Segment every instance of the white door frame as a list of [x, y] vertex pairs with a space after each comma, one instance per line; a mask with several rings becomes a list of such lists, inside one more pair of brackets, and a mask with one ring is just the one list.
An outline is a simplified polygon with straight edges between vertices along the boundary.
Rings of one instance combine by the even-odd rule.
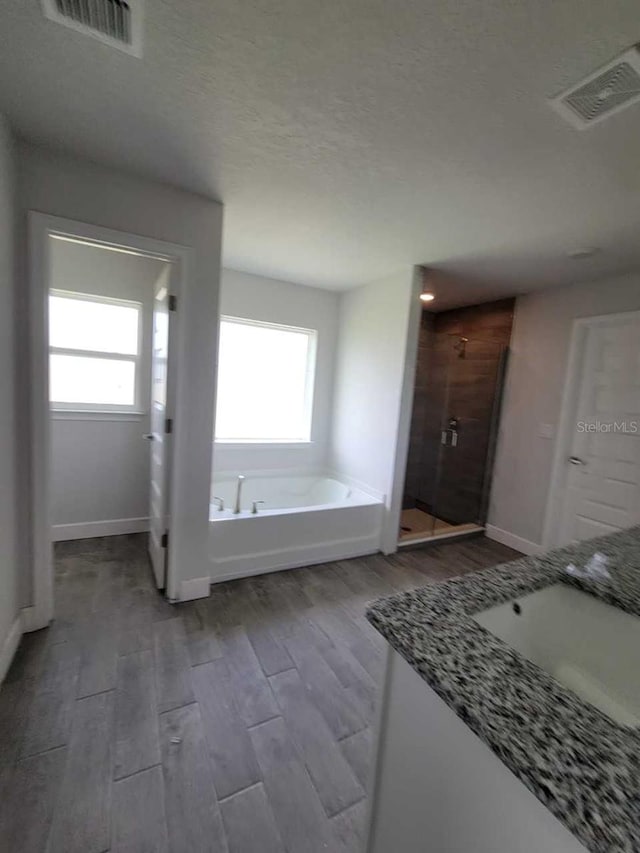
[[573, 321], [569, 354], [565, 376], [557, 437], [547, 498], [547, 502], [543, 532], [543, 551], [557, 546], [559, 512], [565, 495], [566, 481], [568, 471], [566, 461], [573, 435], [575, 410], [576, 410], [579, 380], [588, 329], [600, 324], [635, 318], [640, 320], [640, 311], [630, 311], [578, 318]]
[[[179, 445], [181, 423], [175, 412], [184, 412], [181, 400], [184, 383], [180, 378], [185, 345], [184, 322], [184, 306], [192, 266], [192, 250], [181, 245], [29, 210], [28, 231], [29, 295], [29, 394], [30, 490], [29, 499], [30, 519], [32, 590], [29, 624], [29, 630], [46, 627], [53, 617], [53, 565], [50, 478], [50, 447], [48, 294], [50, 265], [48, 236], [54, 234], [73, 237], [105, 245], [131, 249], [141, 253], [176, 262], [180, 272], [176, 277], [176, 295], [179, 309], [173, 317], [171, 329], [172, 344], [170, 356], [176, 385], [173, 439], [169, 453], [169, 479], [175, 483], [178, 463], [173, 449]], [[169, 537], [168, 569], [166, 595], [175, 599], [178, 582], [175, 573], [176, 561], [172, 552], [173, 537]], [[175, 517], [172, 489], [169, 496], [169, 517]]]
[[384, 515], [381, 536], [381, 551], [386, 555], [394, 553], [398, 550], [398, 537], [409, 448], [419, 342], [419, 338], [423, 304], [419, 298], [423, 285], [423, 267], [415, 265], [412, 271], [412, 277], [406, 334], [405, 353], [394, 461], [388, 498], [388, 508]]

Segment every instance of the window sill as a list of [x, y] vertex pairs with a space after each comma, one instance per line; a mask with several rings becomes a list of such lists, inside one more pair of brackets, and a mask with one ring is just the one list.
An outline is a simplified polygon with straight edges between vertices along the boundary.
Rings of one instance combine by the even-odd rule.
[[141, 422], [149, 413], [137, 411], [98, 410], [92, 411], [84, 410], [62, 409], [50, 409], [50, 415], [52, 420], [93, 421], [117, 421], [121, 422], [126, 421]]

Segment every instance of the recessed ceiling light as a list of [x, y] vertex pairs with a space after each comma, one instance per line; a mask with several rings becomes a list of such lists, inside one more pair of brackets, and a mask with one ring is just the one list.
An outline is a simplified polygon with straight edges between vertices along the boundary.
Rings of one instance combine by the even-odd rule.
[[598, 247], [585, 247], [581, 248], [578, 248], [567, 253], [569, 258], [575, 260], [580, 260], [589, 258], [597, 254], [601, 251]]
[[431, 292], [424, 292], [420, 294], [420, 299], [424, 302], [430, 302], [434, 300], [435, 299], [435, 295]]

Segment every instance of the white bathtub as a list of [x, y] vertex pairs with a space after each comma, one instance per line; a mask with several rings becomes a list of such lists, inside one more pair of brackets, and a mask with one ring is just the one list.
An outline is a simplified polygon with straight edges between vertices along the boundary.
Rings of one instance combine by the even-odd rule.
[[[211, 577], [212, 582], [282, 569], [347, 558], [379, 551], [384, 506], [382, 500], [330, 478], [315, 476], [277, 477], [247, 475], [243, 483], [240, 514], [233, 514], [237, 484], [236, 478], [227, 477], [213, 478], [212, 495], [224, 499], [224, 510], [220, 511], [212, 502], [210, 509], [210, 535], [209, 554], [212, 566]], [[252, 501], [263, 501], [255, 515], [251, 513]]]

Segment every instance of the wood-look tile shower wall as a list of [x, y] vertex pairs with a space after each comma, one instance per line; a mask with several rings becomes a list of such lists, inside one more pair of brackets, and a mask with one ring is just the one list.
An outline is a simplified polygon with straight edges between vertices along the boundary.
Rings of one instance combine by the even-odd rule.
[[[476, 521], [481, 510], [483, 486], [496, 388], [496, 378], [500, 353], [509, 342], [513, 318], [514, 299], [505, 300], [434, 314], [424, 311], [421, 324], [410, 440], [403, 504], [405, 508], [419, 506], [452, 523]], [[459, 419], [459, 445], [441, 450], [441, 432], [450, 416]], [[457, 358], [453, 346], [461, 336], [469, 339], [464, 358]]]

